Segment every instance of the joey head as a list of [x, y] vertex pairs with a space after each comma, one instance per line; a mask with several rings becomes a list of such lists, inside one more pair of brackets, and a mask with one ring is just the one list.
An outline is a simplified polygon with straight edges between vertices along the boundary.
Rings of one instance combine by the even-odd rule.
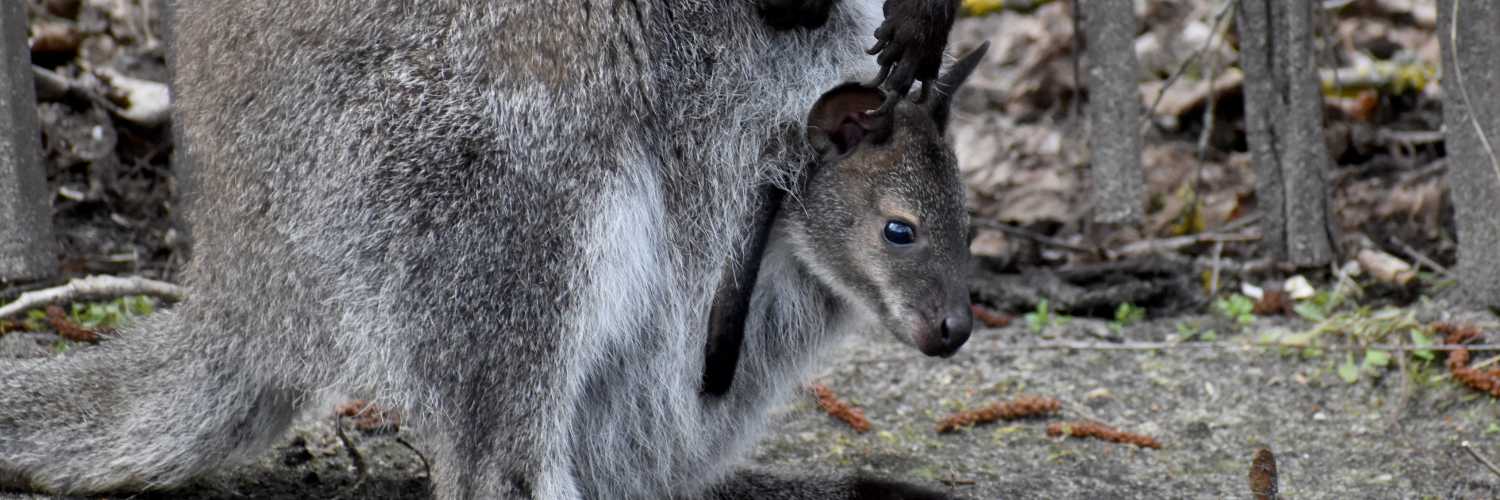
[[[716, 299], [703, 391], [721, 395], [731, 385], [738, 342], [754, 295], [773, 294], [789, 286], [787, 275], [801, 275], [846, 309], [834, 321], [852, 319], [870, 320], [902, 342], [930, 356], [951, 356], [967, 341], [973, 328], [968, 281], [973, 267], [967, 239], [969, 222], [954, 154], [944, 139], [953, 95], [971, 73], [988, 48], [987, 42], [960, 60], [936, 80], [933, 95], [917, 102], [901, 98], [890, 112], [875, 113], [889, 94], [862, 83], [844, 83], [821, 96], [808, 115], [806, 138], [815, 158], [786, 192], [776, 187], [764, 187], [759, 240], [752, 243], [750, 264], [738, 279], [727, 280]], [[761, 270], [789, 267], [801, 272], [787, 273]]]

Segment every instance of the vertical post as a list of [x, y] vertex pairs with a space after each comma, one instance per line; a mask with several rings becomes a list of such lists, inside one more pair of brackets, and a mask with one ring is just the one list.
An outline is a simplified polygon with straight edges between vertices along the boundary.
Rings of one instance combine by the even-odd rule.
[[1137, 28], [1133, 0], [1093, 0], [1076, 4], [1077, 12], [1082, 17], [1087, 65], [1084, 72], [1088, 98], [1087, 108], [1089, 124], [1090, 165], [1094, 221], [1102, 223], [1139, 223], [1142, 217], [1145, 201], [1139, 130], [1141, 114], [1138, 84], [1138, 68], [1134, 50], [1134, 42]]
[[53, 243], [47, 187], [40, 151], [40, 136], [35, 105], [35, 93], [27, 39], [27, 19], [22, 1], [0, 0], [0, 236], [0, 283], [35, 280], [55, 274], [56, 262], [52, 250]]
[[1438, 34], [1442, 51], [1443, 114], [1446, 133], [1445, 144], [1448, 158], [1447, 181], [1455, 214], [1458, 244], [1455, 274], [1467, 300], [1475, 306], [1500, 307], [1500, 215], [1500, 165], [1495, 148], [1500, 147], [1500, 83], [1500, 66], [1495, 65], [1495, 56], [1500, 53], [1500, 42], [1495, 29], [1500, 26], [1500, 6], [1490, 1], [1443, 0], [1439, 2]]
[[1247, 137], [1257, 174], [1256, 192], [1262, 217], [1263, 246], [1271, 258], [1301, 266], [1323, 265], [1332, 260], [1332, 228], [1329, 217], [1331, 197], [1327, 179], [1331, 162], [1323, 134], [1322, 99], [1312, 41], [1312, 23], [1316, 1], [1309, 0], [1239, 0], [1236, 22], [1241, 42], [1241, 62], [1246, 74], [1245, 88]]

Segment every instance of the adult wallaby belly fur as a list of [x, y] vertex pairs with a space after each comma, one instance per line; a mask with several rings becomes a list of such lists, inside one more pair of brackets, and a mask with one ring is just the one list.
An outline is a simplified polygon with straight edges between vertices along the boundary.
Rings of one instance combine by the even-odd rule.
[[438, 497], [665, 498], [685, 496], [721, 479], [762, 426], [761, 418], [831, 335], [823, 330], [824, 303], [783, 292], [781, 313], [754, 317], [806, 328], [748, 328], [736, 386], [722, 398], [700, 398], [707, 314], [720, 277], [744, 242], [756, 184], [793, 175], [810, 153], [792, 139], [819, 93], [845, 80], [870, 78], [879, 69], [863, 51], [880, 19], [879, 1], [843, 0], [820, 29], [772, 30], [747, 0], [357, 1], [192, 0], [177, 4], [173, 29], [177, 129], [193, 255], [182, 277], [191, 298], [124, 331], [119, 339], [59, 359], [0, 363], [0, 483], [61, 493], [169, 487], [240, 456], [262, 453], [317, 391], [331, 389], [370, 394], [379, 402], [404, 409], [431, 459]]

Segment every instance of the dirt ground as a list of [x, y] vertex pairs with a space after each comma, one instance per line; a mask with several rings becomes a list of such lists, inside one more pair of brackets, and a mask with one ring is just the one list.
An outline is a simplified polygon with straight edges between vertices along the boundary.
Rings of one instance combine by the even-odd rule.
[[[813, 381], [829, 386], [843, 399], [863, 409], [874, 428], [862, 435], [824, 413], [808, 393], [800, 391], [776, 412], [769, 434], [749, 459], [754, 466], [827, 473], [870, 473], [925, 483], [967, 498], [1247, 498], [1249, 462], [1257, 447], [1274, 450], [1283, 497], [1299, 499], [1390, 498], [1500, 498], [1500, 479], [1459, 446], [1466, 441], [1488, 456], [1500, 456], [1500, 404], [1443, 378], [1441, 368], [1412, 366], [1349, 384], [1334, 375], [1333, 355], [1311, 360], [1254, 345], [1259, 331], [1307, 327], [1301, 320], [1262, 319], [1241, 333], [1223, 335], [1217, 341], [1183, 343], [1155, 350], [1052, 349], [1063, 341], [1098, 342], [1086, 333], [1098, 323], [1081, 319], [1037, 333], [1020, 324], [978, 332], [959, 354], [949, 359], [928, 358], [888, 338], [860, 338], [831, 355]], [[427, 498], [426, 470], [421, 457], [394, 436], [347, 431], [368, 472], [362, 480], [326, 413], [311, 416], [253, 464], [232, 469], [188, 491], [131, 498]], [[956, 410], [970, 409], [1023, 394], [1057, 397], [1064, 402], [1059, 416], [981, 425], [955, 433], [938, 435], [935, 422]], [[1086, 418], [1157, 438], [1163, 448], [1155, 450], [1094, 440], [1046, 437], [1047, 423]], [[1147, 322], [1121, 330], [1130, 342], [1163, 341], [1183, 320], [1214, 324], [1217, 318], [1189, 316]], [[1464, 312], [1437, 301], [1420, 308], [1420, 318], [1494, 321], [1489, 314]]]

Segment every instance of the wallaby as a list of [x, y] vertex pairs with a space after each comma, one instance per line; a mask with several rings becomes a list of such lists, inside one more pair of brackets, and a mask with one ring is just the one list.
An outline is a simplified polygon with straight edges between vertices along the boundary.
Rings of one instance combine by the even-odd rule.
[[[183, 277], [192, 297], [125, 330], [120, 339], [56, 359], [0, 363], [0, 485], [61, 493], [165, 489], [264, 448], [321, 389], [379, 395], [376, 402], [402, 409], [430, 459], [437, 498], [861, 498], [923, 491], [880, 480], [771, 475], [732, 467], [760, 429], [765, 410], [805, 363], [809, 350], [779, 350], [759, 342], [773, 331], [819, 345], [829, 338], [817, 318], [752, 310], [735, 382], [721, 396], [703, 393], [710, 311], [726, 267], [741, 268], [759, 202], [757, 185], [796, 176], [815, 150], [783, 133], [802, 127], [816, 97], [839, 82], [873, 78], [864, 40], [875, 32], [886, 102], [902, 97], [942, 50], [955, 0], [888, 0], [884, 24], [873, 0], [578, 0], [534, 2], [488, 0], [358, 1], [197, 0], [175, 4], [172, 38], [179, 157], [186, 160], [183, 205], [194, 247]], [[833, 280], [837, 296], [787, 262], [828, 264], [836, 259], [790, 260], [789, 244], [772, 237], [760, 274], [779, 304], [857, 296], [883, 281]]]

